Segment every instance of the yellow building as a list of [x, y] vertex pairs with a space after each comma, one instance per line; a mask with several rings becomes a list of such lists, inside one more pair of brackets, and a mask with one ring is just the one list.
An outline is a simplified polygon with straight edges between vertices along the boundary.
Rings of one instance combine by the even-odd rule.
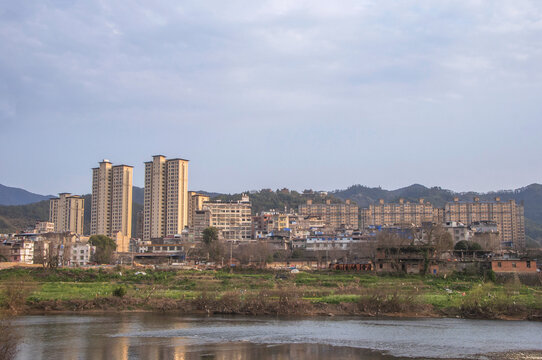
[[148, 240], [156, 238], [162, 238], [166, 236], [180, 234], [188, 224], [188, 160], [182, 159], [167, 159], [162, 155], [155, 155], [153, 160], [145, 163], [144, 217], [143, 226], [143, 240]]
[[378, 204], [373, 204], [368, 207], [361, 210], [361, 214], [362, 222], [364, 227], [373, 226], [390, 226], [399, 225], [420, 227], [424, 223], [439, 223], [443, 222], [441, 209], [436, 208], [432, 204], [421, 199], [417, 202], [411, 203], [402, 199], [397, 203], [386, 203], [381, 199]]
[[351, 229], [359, 229], [359, 209], [357, 205], [353, 204], [348, 200], [344, 203], [332, 204], [330, 200], [328, 200], [323, 204], [313, 204], [311, 200], [307, 200], [306, 204], [299, 205], [298, 211], [300, 216], [316, 216], [322, 219], [327, 227], [334, 229], [344, 228]]
[[50, 199], [49, 223], [50, 222], [54, 223], [54, 232], [70, 232], [76, 234], [83, 234], [84, 220], [84, 199], [80, 196], [76, 195], [72, 195], [69, 193], [60, 193], [58, 198], [54, 198]]
[[194, 218], [195, 212], [203, 209], [203, 202], [210, 202], [210, 197], [196, 192], [192, 191], [188, 193], [188, 227], [191, 228], [194, 226]]
[[98, 167], [93, 169], [92, 201], [90, 235], [105, 235], [117, 240], [117, 251], [124, 252], [128, 251], [127, 245], [131, 236], [132, 222], [132, 201], [133, 167], [126, 165], [118, 165], [114, 166], [107, 160], [103, 160]]
[[452, 221], [461, 222], [469, 226], [475, 223], [487, 221], [495, 222], [500, 236], [500, 241], [521, 248], [525, 248], [525, 231], [524, 206], [516, 203], [514, 200], [502, 201], [498, 197], [493, 201], [482, 201], [477, 197], [472, 201], [460, 201], [456, 197], [453, 202], [448, 202], [445, 207], [445, 221]]

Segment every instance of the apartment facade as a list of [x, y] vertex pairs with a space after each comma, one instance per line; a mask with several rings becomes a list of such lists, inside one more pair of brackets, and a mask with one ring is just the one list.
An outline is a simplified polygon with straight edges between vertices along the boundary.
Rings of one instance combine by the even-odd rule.
[[461, 201], [456, 197], [453, 202], [446, 203], [445, 208], [445, 221], [452, 221], [461, 222], [469, 226], [481, 222], [496, 222], [500, 240], [504, 244], [512, 245], [519, 248], [525, 248], [525, 229], [524, 206], [515, 202], [515, 200], [501, 201], [498, 197], [491, 201], [482, 201], [476, 196], [473, 201]]
[[421, 227], [423, 223], [442, 223], [443, 219], [442, 211], [423, 199], [413, 203], [400, 199], [398, 203], [387, 203], [383, 200], [379, 200], [379, 202], [361, 210], [361, 215], [363, 227], [376, 226], [393, 226], [398, 225], [403, 226], [407, 225], [410, 226]]
[[84, 218], [84, 199], [80, 196], [76, 195], [72, 195], [69, 193], [60, 193], [58, 198], [54, 198], [50, 199], [49, 222], [54, 223], [54, 232], [70, 232], [76, 234], [83, 234]]
[[143, 236], [143, 240], [148, 240], [173, 235], [180, 234], [185, 227], [188, 226], [188, 160], [176, 158], [177, 159], [167, 159], [162, 155], [155, 155], [153, 160], [145, 163], [145, 174]]
[[194, 218], [195, 212], [203, 209], [203, 202], [210, 202], [210, 197], [196, 192], [188, 192], [188, 227], [191, 228], [194, 226]]
[[307, 200], [306, 204], [299, 205], [298, 212], [300, 216], [315, 216], [321, 218], [327, 227], [334, 229], [344, 228], [355, 229], [359, 229], [359, 209], [357, 205], [353, 204], [347, 199], [345, 203], [333, 204], [328, 200], [322, 204], [313, 204], [312, 200]]
[[[209, 201], [203, 203], [203, 210], [195, 212], [195, 227], [201, 231], [208, 226], [216, 227], [219, 231], [221, 239], [229, 241], [240, 241], [252, 239], [252, 209], [249, 197], [244, 195], [240, 201], [232, 202]], [[196, 234], [195, 239], [201, 239], [201, 234]]]
[[132, 229], [132, 196], [133, 174], [133, 167], [126, 165], [117, 165], [113, 166], [108, 160], [103, 160], [98, 167], [93, 169], [92, 201], [90, 235], [105, 235], [114, 238], [121, 238], [122, 240], [117, 245], [117, 251], [124, 252], [128, 251], [128, 245]]

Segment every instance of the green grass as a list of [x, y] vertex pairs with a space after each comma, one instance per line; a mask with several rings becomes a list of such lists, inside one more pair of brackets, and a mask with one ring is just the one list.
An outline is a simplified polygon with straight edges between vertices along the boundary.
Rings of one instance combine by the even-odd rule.
[[309, 300], [314, 303], [338, 304], [341, 303], [350, 303], [355, 302], [359, 300], [361, 296], [359, 295], [327, 295], [329, 296], [325, 296], [318, 298], [307, 298], [305, 299]]
[[37, 301], [46, 300], [65, 300], [78, 299], [89, 300], [98, 297], [111, 296], [112, 292], [116, 285], [113, 283], [73, 283], [57, 282], [53, 283], [49, 282], [42, 284], [40, 289], [32, 294], [30, 298]]
[[374, 295], [381, 296], [399, 296], [412, 299], [418, 303], [431, 305], [436, 309], [440, 309], [485, 306], [492, 309], [503, 309], [510, 305], [517, 306], [524, 306], [531, 309], [542, 309], [542, 287], [530, 287], [522, 285], [500, 285], [487, 282], [476, 276], [450, 276], [446, 278], [439, 277], [410, 275], [398, 276], [378, 276], [364, 273], [330, 272], [302, 272], [295, 275], [285, 272], [286, 279], [275, 279], [275, 272], [262, 270], [236, 272], [232, 273], [225, 271], [190, 271], [174, 270], [170, 271], [152, 270], [144, 270], [145, 275], [135, 275], [138, 270], [128, 269], [65, 269], [49, 270], [37, 268], [27, 269], [15, 268], [0, 271], [0, 288], [29, 280], [37, 285], [36, 289], [29, 299], [36, 301], [55, 300], [89, 300], [99, 297], [111, 297], [113, 289], [121, 285], [127, 288], [126, 297], [138, 298], [193, 299], [205, 294], [218, 298], [228, 293], [257, 296], [265, 292], [278, 299], [275, 294], [286, 291], [314, 304], [334, 304], [358, 302], [361, 298], [370, 300]]

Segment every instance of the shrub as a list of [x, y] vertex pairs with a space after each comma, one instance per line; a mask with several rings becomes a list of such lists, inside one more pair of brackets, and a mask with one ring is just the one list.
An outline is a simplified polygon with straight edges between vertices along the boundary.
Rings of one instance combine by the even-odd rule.
[[37, 286], [35, 282], [30, 277], [26, 276], [20, 278], [16, 281], [10, 282], [4, 282], [4, 287], [2, 292], [3, 306], [13, 313], [18, 313], [25, 307], [27, 298], [36, 290]]
[[127, 289], [123, 286], [117, 286], [113, 291], [113, 295], [117, 297], [121, 298], [125, 296], [127, 292]]
[[15, 358], [17, 350], [18, 343], [20, 339], [20, 335], [16, 331], [9, 318], [3, 317], [0, 313], [0, 359], [11, 359]]

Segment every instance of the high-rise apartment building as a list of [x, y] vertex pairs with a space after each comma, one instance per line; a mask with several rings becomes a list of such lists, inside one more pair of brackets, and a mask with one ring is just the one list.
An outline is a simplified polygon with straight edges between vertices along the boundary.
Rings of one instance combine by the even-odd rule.
[[306, 204], [299, 205], [298, 211], [300, 216], [316, 216], [322, 219], [327, 227], [334, 229], [344, 228], [355, 229], [359, 229], [359, 209], [357, 205], [353, 204], [348, 200], [344, 203], [338, 203], [332, 204], [330, 200], [328, 200], [323, 204], [313, 204], [312, 200], [307, 200]]
[[126, 165], [117, 165], [113, 166], [108, 160], [103, 160], [98, 167], [93, 169], [92, 201], [90, 235], [105, 235], [111, 237], [117, 241], [117, 251], [124, 252], [128, 251], [129, 240], [131, 236], [132, 220], [132, 196], [133, 174], [133, 167]]
[[195, 212], [203, 209], [203, 203], [210, 201], [210, 197], [196, 192], [188, 192], [188, 228], [192, 228], [194, 224], [194, 218]]
[[185, 227], [188, 226], [188, 160], [182, 159], [167, 159], [162, 155], [155, 155], [153, 160], [145, 163], [144, 215], [143, 230], [143, 239], [148, 240], [156, 238], [162, 238], [166, 236], [180, 234]]
[[70, 232], [76, 234], [83, 234], [84, 220], [84, 200], [81, 196], [73, 195], [69, 193], [60, 193], [58, 198], [54, 198], [50, 199], [49, 222], [54, 223], [54, 232]]
[[445, 210], [445, 221], [454, 221], [463, 223], [469, 226], [475, 223], [491, 221], [496, 223], [501, 241], [506, 245], [521, 248], [525, 248], [525, 229], [524, 206], [515, 202], [514, 200], [502, 201], [498, 197], [493, 201], [482, 201], [477, 197], [472, 201], [459, 201], [459, 198], [455, 198], [453, 202], [446, 203]]
[[421, 199], [417, 202], [411, 203], [402, 199], [397, 203], [386, 203], [381, 199], [377, 204], [373, 204], [368, 207], [361, 210], [362, 223], [364, 227], [373, 226], [412, 226], [421, 227], [423, 223], [443, 223], [442, 209], [435, 208], [432, 204]]

